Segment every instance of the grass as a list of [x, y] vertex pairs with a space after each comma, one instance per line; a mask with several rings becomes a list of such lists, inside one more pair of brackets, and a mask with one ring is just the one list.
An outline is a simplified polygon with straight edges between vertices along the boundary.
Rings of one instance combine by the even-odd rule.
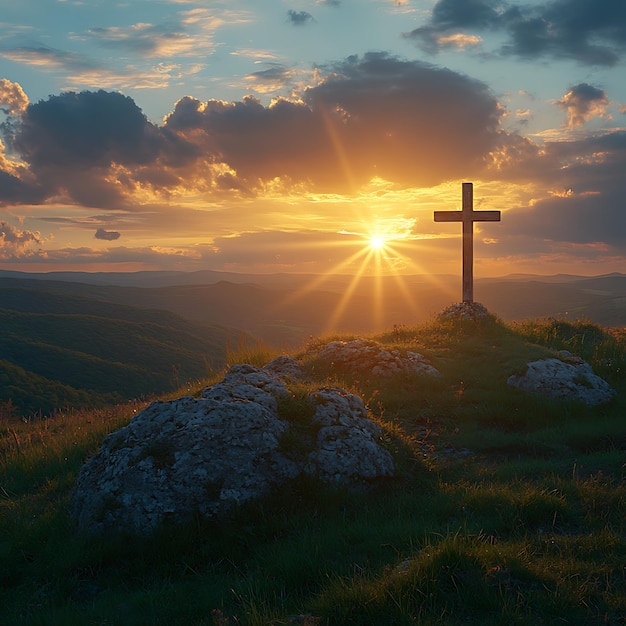
[[[84, 460], [96, 451], [105, 435], [128, 421], [143, 405], [60, 413], [45, 419], [21, 420], [8, 410], [0, 420], [0, 625], [138, 625], [197, 626], [309, 624], [337, 625], [546, 624], [624, 624], [626, 620], [626, 437], [623, 423], [626, 399], [626, 335], [589, 324], [548, 320], [506, 325], [493, 318], [478, 324], [436, 320], [418, 327], [398, 327], [373, 339], [393, 349], [424, 353], [443, 374], [437, 381], [407, 376], [386, 380], [325, 369], [309, 351], [299, 355], [319, 384], [339, 384], [360, 395], [385, 431], [385, 444], [397, 459], [399, 477], [367, 494], [330, 489], [309, 478], [297, 480], [265, 500], [246, 505], [221, 522], [198, 521], [190, 528], [165, 528], [149, 539], [115, 537], [87, 540], [76, 535], [67, 511], [74, 481]], [[608, 406], [592, 408], [529, 396], [506, 385], [507, 376], [524, 368], [526, 362], [552, 355], [563, 348], [582, 356], [618, 390], [618, 398]], [[280, 401], [280, 412], [303, 438], [312, 436], [307, 383], [291, 384], [292, 397]], [[243, 347], [228, 354], [228, 363], [249, 362], [260, 365], [275, 356], [270, 350]], [[297, 455], [298, 437], [287, 438], [280, 443]], [[179, 392], [197, 393], [199, 386]]]

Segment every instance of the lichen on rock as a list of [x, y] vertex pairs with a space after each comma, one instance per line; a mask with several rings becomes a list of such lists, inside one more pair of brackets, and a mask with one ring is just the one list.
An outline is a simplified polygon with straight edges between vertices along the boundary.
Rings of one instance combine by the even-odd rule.
[[418, 353], [408, 351], [404, 354], [397, 350], [388, 350], [377, 342], [360, 339], [349, 341], [333, 341], [326, 344], [318, 351], [317, 357], [329, 366], [342, 368], [352, 373], [368, 373], [374, 376], [386, 378], [399, 374], [415, 374], [438, 377], [440, 374], [425, 357]]
[[536, 393], [550, 398], [579, 401], [591, 406], [595, 406], [609, 402], [615, 397], [616, 393], [605, 380], [595, 374], [590, 365], [581, 358], [574, 356], [566, 351], [561, 351], [558, 358], [549, 358], [528, 363], [526, 371], [522, 374], [514, 374], [508, 378], [507, 384], [529, 392]]
[[325, 388], [311, 395], [317, 409], [313, 418], [317, 435], [307, 450], [295, 455], [284, 450], [280, 443], [294, 426], [278, 414], [279, 398], [290, 396], [281, 374], [284, 366], [284, 378], [297, 376], [298, 364], [290, 357], [272, 363], [267, 369], [244, 364], [232, 366], [221, 382], [205, 389], [199, 399], [187, 396], [168, 402], [153, 402], [126, 426], [106, 438], [99, 452], [84, 465], [77, 480], [72, 502], [72, 512], [80, 531], [90, 534], [121, 531], [137, 534], [148, 534], [166, 522], [189, 523], [196, 514], [211, 519], [222, 516], [236, 506], [261, 497], [302, 473], [314, 475], [326, 483], [352, 485], [392, 476], [395, 467], [391, 455], [380, 445], [381, 429], [369, 417], [361, 399], [339, 388]]

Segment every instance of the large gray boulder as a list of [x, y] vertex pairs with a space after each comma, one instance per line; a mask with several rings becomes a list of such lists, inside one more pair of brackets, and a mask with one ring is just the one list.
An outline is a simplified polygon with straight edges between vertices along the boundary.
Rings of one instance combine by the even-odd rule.
[[616, 393], [605, 380], [596, 375], [589, 364], [579, 357], [574, 356], [566, 351], [561, 351], [558, 358], [550, 358], [531, 362], [527, 364], [527, 370], [522, 374], [516, 374], [508, 377], [507, 384], [537, 394], [556, 399], [573, 400], [585, 403], [590, 406], [594, 406], [609, 402], [615, 397]]
[[154, 402], [141, 412], [126, 426], [106, 438], [99, 452], [84, 465], [78, 477], [72, 501], [72, 513], [81, 532], [92, 534], [114, 531], [148, 534], [166, 522], [187, 523], [197, 514], [209, 519], [220, 517], [237, 505], [259, 498], [303, 472], [317, 476], [328, 483], [352, 485], [394, 475], [393, 457], [380, 445], [381, 429], [370, 419], [360, 398], [341, 389], [326, 388], [311, 396], [315, 409], [311, 430], [317, 434], [311, 438], [310, 449], [298, 454], [281, 442], [293, 426], [278, 415], [279, 399], [290, 395], [280, 375], [282, 366], [286, 377], [297, 376], [297, 363], [291, 359], [284, 359], [263, 370], [246, 364], [233, 366], [221, 382], [204, 390], [200, 399], [187, 396], [168, 402]]

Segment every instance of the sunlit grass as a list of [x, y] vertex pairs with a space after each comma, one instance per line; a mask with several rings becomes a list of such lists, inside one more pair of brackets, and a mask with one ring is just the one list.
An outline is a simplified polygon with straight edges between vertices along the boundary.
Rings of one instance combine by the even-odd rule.
[[261, 367], [280, 354], [276, 350], [260, 342], [250, 344], [244, 342], [235, 347], [227, 346], [226, 363], [227, 368], [237, 364], [249, 364], [254, 366]]
[[[295, 436], [280, 443], [297, 455], [301, 438], [313, 436], [309, 393], [320, 384], [342, 385], [361, 396], [384, 431], [384, 444], [397, 459], [398, 475], [393, 481], [363, 494], [331, 489], [310, 478], [299, 479], [262, 501], [247, 505], [222, 522], [198, 522], [188, 529], [167, 528], [148, 539], [118, 537], [90, 540], [76, 536], [68, 511], [74, 480], [85, 458], [96, 451], [107, 433], [125, 424], [144, 404], [78, 412], [60, 412], [47, 419], [25, 420], [6, 414], [0, 426], [0, 623], [55, 626], [94, 624], [197, 626], [307, 624], [425, 624], [621, 624], [626, 618], [626, 439], [624, 435], [626, 336], [591, 325], [550, 320], [507, 325], [492, 317], [479, 323], [434, 320], [416, 327], [396, 327], [372, 338], [390, 349], [420, 351], [442, 372], [439, 380], [400, 375], [388, 380], [337, 370], [316, 360], [315, 349], [338, 335], [312, 341], [299, 355], [311, 380], [288, 385], [292, 395], [278, 403], [281, 416], [292, 424]], [[583, 356], [615, 386], [619, 397], [609, 406], [594, 408], [530, 396], [506, 386], [506, 378], [532, 360], [553, 355], [562, 348]], [[278, 354], [262, 345], [240, 345], [229, 350], [228, 363], [264, 364]], [[190, 394], [221, 377], [216, 377], [178, 391]]]
[[580, 321], [573, 322], [556, 319], [549, 319], [542, 321], [528, 321], [514, 326], [516, 332], [528, 340], [542, 344], [556, 350], [567, 350], [581, 357], [593, 365], [596, 373], [613, 383], [623, 379], [626, 372], [623, 365], [626, 361], [626, 329], [606, 329], [590, 322]]

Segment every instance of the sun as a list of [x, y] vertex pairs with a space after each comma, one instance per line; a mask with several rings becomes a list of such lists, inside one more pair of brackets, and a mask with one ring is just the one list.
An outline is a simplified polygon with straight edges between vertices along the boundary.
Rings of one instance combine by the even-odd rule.
[[385, 238], [380, 235], [372, 235], [369, 240], [369, 247], [373, 250], [382, 250], [385, 246]]

